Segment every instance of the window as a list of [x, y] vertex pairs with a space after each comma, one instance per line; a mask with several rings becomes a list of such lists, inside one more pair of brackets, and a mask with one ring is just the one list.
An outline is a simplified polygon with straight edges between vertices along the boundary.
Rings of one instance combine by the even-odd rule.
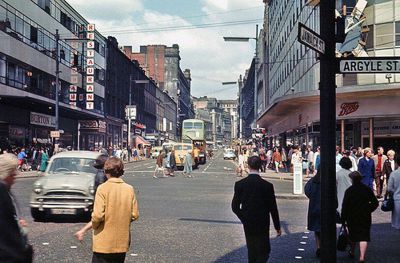
[[393, 42], [394, 44], [393, 37], [394, 34], [393, 29], [393, 23], [387, 23], [383, 24], [377, 24], [376, 27], [376, 33], [375, 31], [376, 37], [376, 44], [375, 48], [388, 48], [393, 47]]
[[395, 38], [396, 38], [395, 40], [395, 44], [396, 46], [400, 46], [400, 21], [396, 21], [395, 24], [395, 29], [396, 33]]

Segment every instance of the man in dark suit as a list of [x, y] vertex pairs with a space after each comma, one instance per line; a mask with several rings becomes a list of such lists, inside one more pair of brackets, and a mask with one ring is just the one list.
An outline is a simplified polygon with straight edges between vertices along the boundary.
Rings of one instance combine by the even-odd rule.
[[269, 234], [270, 222], [270, 213], [272, 217], [277, 236], [281, 236], [280, 222], [273, 185], [260, 177], [259, 172], [261, 165], [261, 159], [257, 156], [253, 156], [248, 159], [249, 172], [249, 176], [235, 183], [234, 192], [234, 196], [232, 202], [232, 211], [236, 214], [243, 224], [248, 252], [248, 257], [249, 263], [263, 263], [268, 261], [270, 250]]

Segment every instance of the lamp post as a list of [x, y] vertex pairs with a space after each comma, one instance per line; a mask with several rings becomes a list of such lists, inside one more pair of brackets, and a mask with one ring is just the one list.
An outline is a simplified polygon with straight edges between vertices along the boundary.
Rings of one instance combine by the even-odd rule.
[[256, 34], [254, 38], [248, 37], [223, 37], [224, 41], [231, 42], [248, 42], [251, 40], [249, 39], [255, 40], [255, 54], [254, 61], [255, 59], [254, 72], [254, 120], [254, 125], [256, 128], [257, 116], [258, 116], [257, 111], [257, 95], [258, 97], [257, 90], [257, 70], [258, 60], [257, 62], [258, 54], [258, 25], [256, 25]]

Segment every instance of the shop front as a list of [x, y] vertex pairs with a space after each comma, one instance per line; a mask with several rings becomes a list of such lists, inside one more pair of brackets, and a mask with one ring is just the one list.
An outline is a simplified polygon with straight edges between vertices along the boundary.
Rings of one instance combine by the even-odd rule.
[[110, 147], [117, 147], [124, 146], [123, 141], [123, 133], [122, 128], [123, 130], [123, 125], [122, 120], [120, 120], [113, 118], [109, 117], [106, 119], [107, 131], [107, 146]]
[[81, 150], [98, 150], [106, 146], [106, 138], [107, 126], [105, 121], [97, 120], [79, 120], [79, 143], [80, 141], [79, 148]]

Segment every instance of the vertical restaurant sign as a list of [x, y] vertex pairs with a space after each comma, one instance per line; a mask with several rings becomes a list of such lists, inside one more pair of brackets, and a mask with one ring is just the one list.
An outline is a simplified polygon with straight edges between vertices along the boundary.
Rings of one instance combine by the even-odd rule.
[[95, 61], [95, 41], [94, 43], [95, 35], [95, 25], [93, 24], [88, 24], [87, 27], [87, 33], [86, 37], [88, 41], [87, 43], [86, 54], [86, 66], [87, 64], [86, 71], [86, 109], [90, 110], [94, 109], [94, 83]]

